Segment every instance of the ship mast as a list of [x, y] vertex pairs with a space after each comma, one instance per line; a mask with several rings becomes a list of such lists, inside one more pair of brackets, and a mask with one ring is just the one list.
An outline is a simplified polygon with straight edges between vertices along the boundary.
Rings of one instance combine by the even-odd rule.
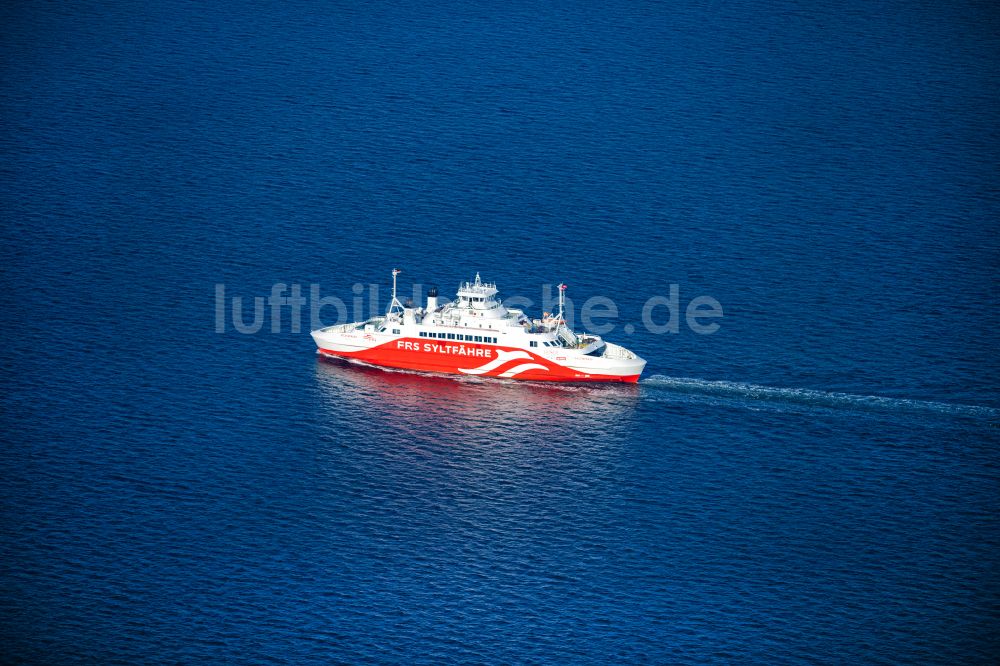
[[558, 285], [559, 296], [558, 305], [559, 308], [556, 317], [556, 326], [554, 332], [558, 339], [560, 331], [563, 328], [565, 291], [567, 287], [563, 282]]
[[397, 298], [397, 275], [403, 271], [395, 268], [392, 271], [393, 284], [392, 291], [392, 298], [386, 313], [387, 319], [390, 319], [401, 316], [404, 308]]
[[559, 294], [559, 299], [558, 303], [559, 309], [556, 318], [556, 325], [554, 332], [557, 338], [560, 337], [560, 332], [564, 333], [563, 337], [567, 342], [574, 343], [577, 339], [576, 334], [565, 325], [564, 316], [565, 290], [569, 287], [565, 284], [561, 282], [558, 286]]

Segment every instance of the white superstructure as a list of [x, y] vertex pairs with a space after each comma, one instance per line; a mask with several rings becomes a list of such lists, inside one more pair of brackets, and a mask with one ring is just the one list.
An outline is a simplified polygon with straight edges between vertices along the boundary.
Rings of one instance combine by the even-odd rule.
[[393, 270], [393, 296], [386, 314], [366, 321], [328, 327], [312, 332], [321, 353], [357, 359], [378, 365], [462, 374], [559, 381], [637, 381], [646, 362], [624, 347], [605, 341], [598, 335], [574, 333], [563, 320], [565, 285], [559, 284], [559, 312], [552, 314], [546, 313], [539, 319], [531, 319], [520, 309], [506, 308], [498, 296], [498, 289], [494, 283], [482, 281], [478, 273], [473, 281], [462, 283], [453, 302], [439, 305], [436, 289], [432, 289], [424, 307], [404, 307], [396, 297], [396, 278], [399, 271]]

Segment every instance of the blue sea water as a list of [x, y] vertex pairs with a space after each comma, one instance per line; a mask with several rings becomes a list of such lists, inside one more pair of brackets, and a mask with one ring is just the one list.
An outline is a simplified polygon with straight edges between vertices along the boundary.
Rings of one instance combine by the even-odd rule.
[[[994, 663], [1000, 650], [1000, 415], [998, 273], [1000, 266], [1000, 14], [987, 2], [442, 2], [164, 2], [5, 3], [0, 10], [0, 204], [0, 411], [0, 650], [6, 663]], [[278, 333], [240, 334], [229, 319], [232, 297], [241, 297], [244, 320], [275, 283], [313, 285], [351, 305], [354, 284], [378, 283], [383, 306], [392, 266], [403, 267], [402, 286], [439, 284], [445, 294], [477, 272], [541, 306], [540, 285], [566, 281], [577, 308], [590, 296], [611, 296], [620, 313], [608, 335], [649, 360], [636, 387], [551, 386], [423, 376], [323, 361], [285, 308]], [[642, 304], [678, 284], [681, 307], [705, 294], [725, 308], [718, 332], [653, 334], [641, 325]], [[224, 332], [216, 332], [216, 284], [226, 288]]]

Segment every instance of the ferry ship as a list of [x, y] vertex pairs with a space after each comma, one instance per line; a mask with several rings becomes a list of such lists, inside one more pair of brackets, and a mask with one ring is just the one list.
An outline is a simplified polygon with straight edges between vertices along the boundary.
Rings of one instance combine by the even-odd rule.
[[383, 367], [429, 372], [535, 381], [636, 383], [647, 361], [622, 346], [608, 342], [596, 335], [576, 333], [567, 326], [563, 317], [566, 285], [559, 284], [559, 311], [553, 315], [545, 313], [541, 319], [531, 319], [520, 309], [506, 308], [498, 297], [497, 284], [482, 281], [477, 272], [475, 280], [461, 284], [454, 302], [439, 304], [436, 288], [430, 289], [424, 307], [406, 307], [397, 299], [396, 288], [398, 269], [393, 269], [392, 299], [385, 315], [363, 321], [325, 327], [311, 332], [320, 354], [352, 360]]

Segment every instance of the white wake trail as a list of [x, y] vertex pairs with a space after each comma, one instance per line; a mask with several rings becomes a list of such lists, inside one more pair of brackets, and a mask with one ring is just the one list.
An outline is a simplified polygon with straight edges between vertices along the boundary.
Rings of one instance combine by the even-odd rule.
[[861, 409], [866, 410], [928, 412], [992, 419], [1000, 418], [1000, 409], [982, 406], [844, 393], [805, 389], [777, 387], [745, 383], [659, 375], [653, 375], [639, 382], [644, 386], [661, 388], [680, 393], [801, 404], [843, 409]]

